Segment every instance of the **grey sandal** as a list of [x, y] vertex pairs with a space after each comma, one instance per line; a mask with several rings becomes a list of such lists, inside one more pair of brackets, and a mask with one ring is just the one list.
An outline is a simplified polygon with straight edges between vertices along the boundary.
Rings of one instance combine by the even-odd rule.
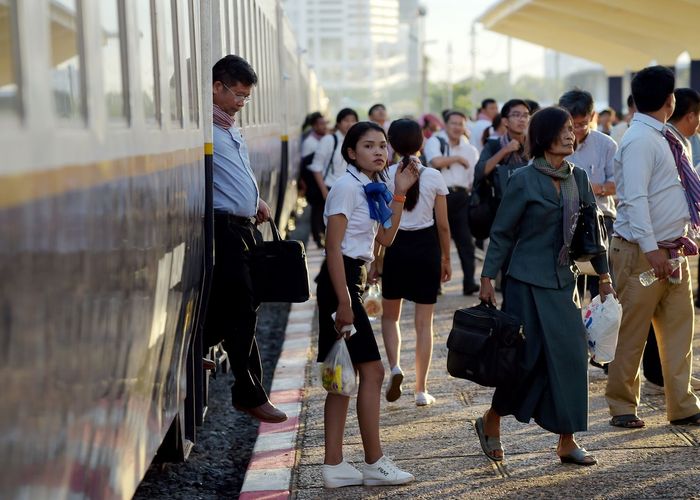
[[561, 463], [572, 463], [577, 465], [586, 466], [591, 466], [597, 464], [597, 461], [593, 455], [588, 452], [583, 448], [576, 448], [570, 453], [566, 455], [560, 457]]
[[485, 434], [483, 417], [478, 417], [475, 423], [475, 429], [483, 451], [488, 458], [493, 461], [499, 462], [503, 460], [503, 456], [499, 457], [493, 456], [493, 451], [500, 451], [504, 454], [504, 451], [499, 437], [490, 437]]

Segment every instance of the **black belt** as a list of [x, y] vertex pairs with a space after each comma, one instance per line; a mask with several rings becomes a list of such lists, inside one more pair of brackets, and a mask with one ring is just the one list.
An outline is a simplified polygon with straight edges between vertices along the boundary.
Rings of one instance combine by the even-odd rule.
[[238, 225], [245, 225], [254, 224], [255, 218], [253, 217], [244, 217], [231, 214], [227, 212], [219, 211], [215, 211], [214, 214], [215, 218], [220, 218], [225, 219]]
[[449, 194], [450, 193], [463, 192], [468, 193], [470, 192], [467, 188], [459, 186], [450, 186], [452, 187], [448, 187]]

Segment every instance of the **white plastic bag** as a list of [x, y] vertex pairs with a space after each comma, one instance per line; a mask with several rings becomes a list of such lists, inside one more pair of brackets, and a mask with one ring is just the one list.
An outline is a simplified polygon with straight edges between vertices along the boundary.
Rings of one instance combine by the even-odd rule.
[[583, 320], [587, 333], [587, 338], [589, 350], [593, 360], [601, 364], [609, 363], [614, 359], [618, 336], [622, 315], [622, 307], [618, 300], [612, 295], [607, 296], [605, 302], [601, 302], [600, 296], [598, 294], [582, 312]]
[[381, 288], [378, 282], [370, 285], [363, 298], [363, 306], [370, 320], [373, 320], [381, 317], [383, 313], [382, 306], [382, 299]]
[[351, 396], [355, 394], [357, 389], [356, 374], [347, 347], [345, 339], [341, 338], [335, 342], [321, 366], [321, 377], [323, 387], [330, 393], [347, 396]]

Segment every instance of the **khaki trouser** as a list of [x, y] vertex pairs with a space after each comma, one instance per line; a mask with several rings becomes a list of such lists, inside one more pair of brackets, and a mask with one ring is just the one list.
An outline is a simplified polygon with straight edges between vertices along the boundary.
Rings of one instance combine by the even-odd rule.
[[668, 421], [685, 418], [700, 413], [700, 403], [692, 391], [690, 384], [692, 365], [692, 342], [694, 330], [694, 312], [689, 269], [687, 258], [681, 266], [682, 283], [674, 285], [667, 280], [657, 281], [648, 287], [642, 287], [638, 275], [651, 267], [638, 245], [615, 237], [611, 243], [610, 261], [614, 270], [615, 286], [623, 311], [621, 327], [614, 361], [610, 364], [606, 394], [611, 415], [637, 414], [641, 389], [640, 365], [651, 321], [656, 333], [664, 380]]

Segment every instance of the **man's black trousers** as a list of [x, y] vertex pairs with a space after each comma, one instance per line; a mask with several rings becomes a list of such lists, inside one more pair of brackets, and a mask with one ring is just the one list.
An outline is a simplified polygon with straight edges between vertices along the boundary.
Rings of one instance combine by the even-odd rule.
[[215, 262], [212, 287], [205, 326], [205, 336], [208, 346], [214, 345], [223, 340], [223, 345], [230, 358], [235, 381], [231, 389], [233, 405], [251, 408], [264, 404], [268, 398], [262, 384], [262, 366], [255, 335], [259, 303], [253, 298], [252, 283], [248, 263], [248, 250], [263, 240], [261, 234], [251, 222], [246, 222], [225, 214], [215, 214]]

